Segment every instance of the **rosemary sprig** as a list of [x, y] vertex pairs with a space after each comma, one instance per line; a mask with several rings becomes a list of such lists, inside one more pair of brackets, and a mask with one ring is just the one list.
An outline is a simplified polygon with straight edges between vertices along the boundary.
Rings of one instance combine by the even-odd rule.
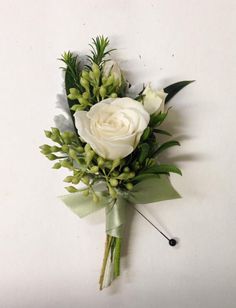
[[103, 36], [98, 36], [94, 39], [92, 39], [92, 43], [88, 45], [91, 47], [91, 56], [88, 56], [88, 61], [89, 59], [90, 66], [94, 63], [96, 63], [101, 68], [105, 62], [105, 57], [115, 50], [115, 49], [106, 50], [109, 44], [110, 43], [108, 38]]

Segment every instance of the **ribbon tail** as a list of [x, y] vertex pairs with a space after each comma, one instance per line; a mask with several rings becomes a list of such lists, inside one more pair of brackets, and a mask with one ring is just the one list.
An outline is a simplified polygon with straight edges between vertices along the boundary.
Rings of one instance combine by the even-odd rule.
[[177, 191], [173, 188], [169, 179], [166, 175], [160, 175], [158, 176], [152, 176], [142, 181], [135, 185], [133, 189], [128, 196], [127, 200], [128, 199], [130, 203], [137, 204], [144, 204], [156, 202], [181, 198], [181, 197]]
[[102, 192], [95, 192], [99, 199], [99, 202], [95, 203], [93, 201], [92, 196], [85, 196], [80, 192], [75, 192], [77, 193], [72, 193], [68, 195], [60, 196], [59, 198], [64, 202], [66, 206], [72, 210], [75, 214], [82, 218], [106, 206], [108, 202], [108, 197]]

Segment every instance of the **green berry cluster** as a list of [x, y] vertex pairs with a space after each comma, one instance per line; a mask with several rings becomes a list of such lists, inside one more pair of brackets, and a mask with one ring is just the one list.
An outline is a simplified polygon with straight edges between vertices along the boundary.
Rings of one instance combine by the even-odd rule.
[[[141, 167], [136, 165], [132, 167], [127, 167], [125, 159], [117, 159], [113, 161], [105, 159], [95, 153], [89, 144], [83, 143], [75, 133], [69, 131], [61, 132], [56, 128], [51, 128], [51, 130], [45, 131], [45, 136], [58, 145], [51, 145], [45, 144], [40, 147], [41, 151], [48, 159], [53, 161], [57, 160], [52, 167], [54, 169], [59, 169], [62, 167], [66, 168], [73, 173], [68, 176], [63, 181], [72, 185], [65, 187], [68, 192], [72, 193], [80, 191], [86, 196], [92, 194], [94, 202], [98, 202], [99, 200], [93, 188], [96, 183], [101, 181], [105, 182], [109, 193], [112, 198], [117, 198], [118, 189], [122, 189], [130, 191], [133, 187], [132, 180], [136, 175], [137, 170]], [[85, 188], [81, 189], [76, 188], [74, 185], [78, 185], [80, 183], [85, 184]]]
[[124, 79], [121, 85], [120, 81], [116, 79], [112, 73], [106, 77], [103, 74], [103, 70], [95, 63], [93, 63], [91, 69], [88, 68], [81, 71], [80, 78], [80, 89], [76, 88], [70, 88], [69, 91], [68, 98], [73, 101], [75, 100], [79, 101], [70, 108], [74, 111], [83, 110], [87, 110], [94, 104], [106, 98], [116, 98], [121, 90], [125, 85]]

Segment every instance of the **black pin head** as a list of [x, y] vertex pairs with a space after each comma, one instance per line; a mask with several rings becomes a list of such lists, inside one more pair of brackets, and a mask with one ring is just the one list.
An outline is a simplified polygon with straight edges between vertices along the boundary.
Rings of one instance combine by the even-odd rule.
[[176, 246], [177, 242], [175, 239], [170, 239], [169, 241], [169, 245], [172, 246]]
[[173, 239], [173, 238], [171, 239], [166, 235], [159, 229], [144, 215], [134, 206], [133, 208], [149, 223], [164, 237], [168, 240], [170, 246], [174, 247], [178, 243], [177, 240]]

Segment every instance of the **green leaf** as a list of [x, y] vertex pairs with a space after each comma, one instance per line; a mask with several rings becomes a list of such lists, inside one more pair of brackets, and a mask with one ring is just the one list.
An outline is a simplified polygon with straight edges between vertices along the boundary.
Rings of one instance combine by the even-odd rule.
[[142, 162], [147, 158], [149, 153], [150, 145], [146, 143], [144, 143], [140, 145], [140, 154], [138, 159], [140, 163], [144, 163]]
[[161, 124], [165, 119], [168, 113], [168, 111], [165, 113], [160, 112], [159, 114], [153, 114], [151, 115], [149, 125], [152, 127], [154, 127]]
[[170, 136], [172, 136], [170, 133], [164, 130], [158, 129], [153, 129], [153, 132], [156, 133], [165, 135]]
[[[65, 74], [65, 84], [66, 94], [69, 95], [70, 93], [70, 88], [74, 88], [76, 86], [75, 83], [74, 79], [71, 73], [69, 68], [67, 66]], [[72, 100], [67, 97], [68, 103], [70, 108], [74, 105], [77, 100]]]
[[161, 177], [157, 174], [141, 174], [139, 175], [138, 175], [132, 179], [131, 180], [132, 183], [138, 183], [149, 178], [157, 177], [157, 178]]
[[174, 146], [178, 146], [176, 145], [180, 146], [180, 143], [178, 141], [172, 140], [174, 141], [169, 141], [162, 144], [154, 153], [154, 155], [158, 155], [162, 152], [170, 147]]
[[[74, 90], [78, 89], [80, 90], [81, 86], [79, 81], [80, 77], [78, 66], [77, 56], [75, 56], [69, 51], [63, 54], [61, 59], [58, 60], [60, 60], [66, 64], [66, 67], [62, 69], [65, 71], [65, 88], [67, 96], [71, 94], [70, 89], [74, 88]], [[77, 100], [73, 100], [67, 97], [67, 100], [69, 107], [73, 123], [75, 125], [73, 116], [74, 112], [71, 108], [71, 107], [77, 103]]]
[[[67, 68], [65, 74], [65, 84], [66, 94], [69, 95], [70, 92], [69, 89], [75, 87], [75, 83], [73, 78], [68, 67]], [[77, 100], [72, 100], [68, 98], [69, 97], [67, 95], [67, 100], [69, 107], [71, 115], [72, 120], [75, 127], [75, 122], [73, 114], [74, 114], [74, 110], [71, 108], [76, 104]]]
[[165, 89], [164, 87], [164, 92], [168, 94], [166, 98], [165, 103], [168, 103], [172, 98], [175, 94], [176, 94], [182, 89], [189, 84], [195, 81], [196, 80], [192, 80], [188, 81], [182, 81], [178, 82], [166, 87]]
[[163, 164], [159, 165], [157, 165], [149, 168], [142, 171], [142, 174], [159, 174], [173, 172], [171, 173], [176, 173], [180, 175], [182, 175], [182, 171], [181, 173], [180, 169], [173, 165]]
[[150, 127], [146, 127], [146, 128], [143, 133], [140, 140], [141, 142], [147, 140], [150, 135], [151, 132], [151, 128]]

